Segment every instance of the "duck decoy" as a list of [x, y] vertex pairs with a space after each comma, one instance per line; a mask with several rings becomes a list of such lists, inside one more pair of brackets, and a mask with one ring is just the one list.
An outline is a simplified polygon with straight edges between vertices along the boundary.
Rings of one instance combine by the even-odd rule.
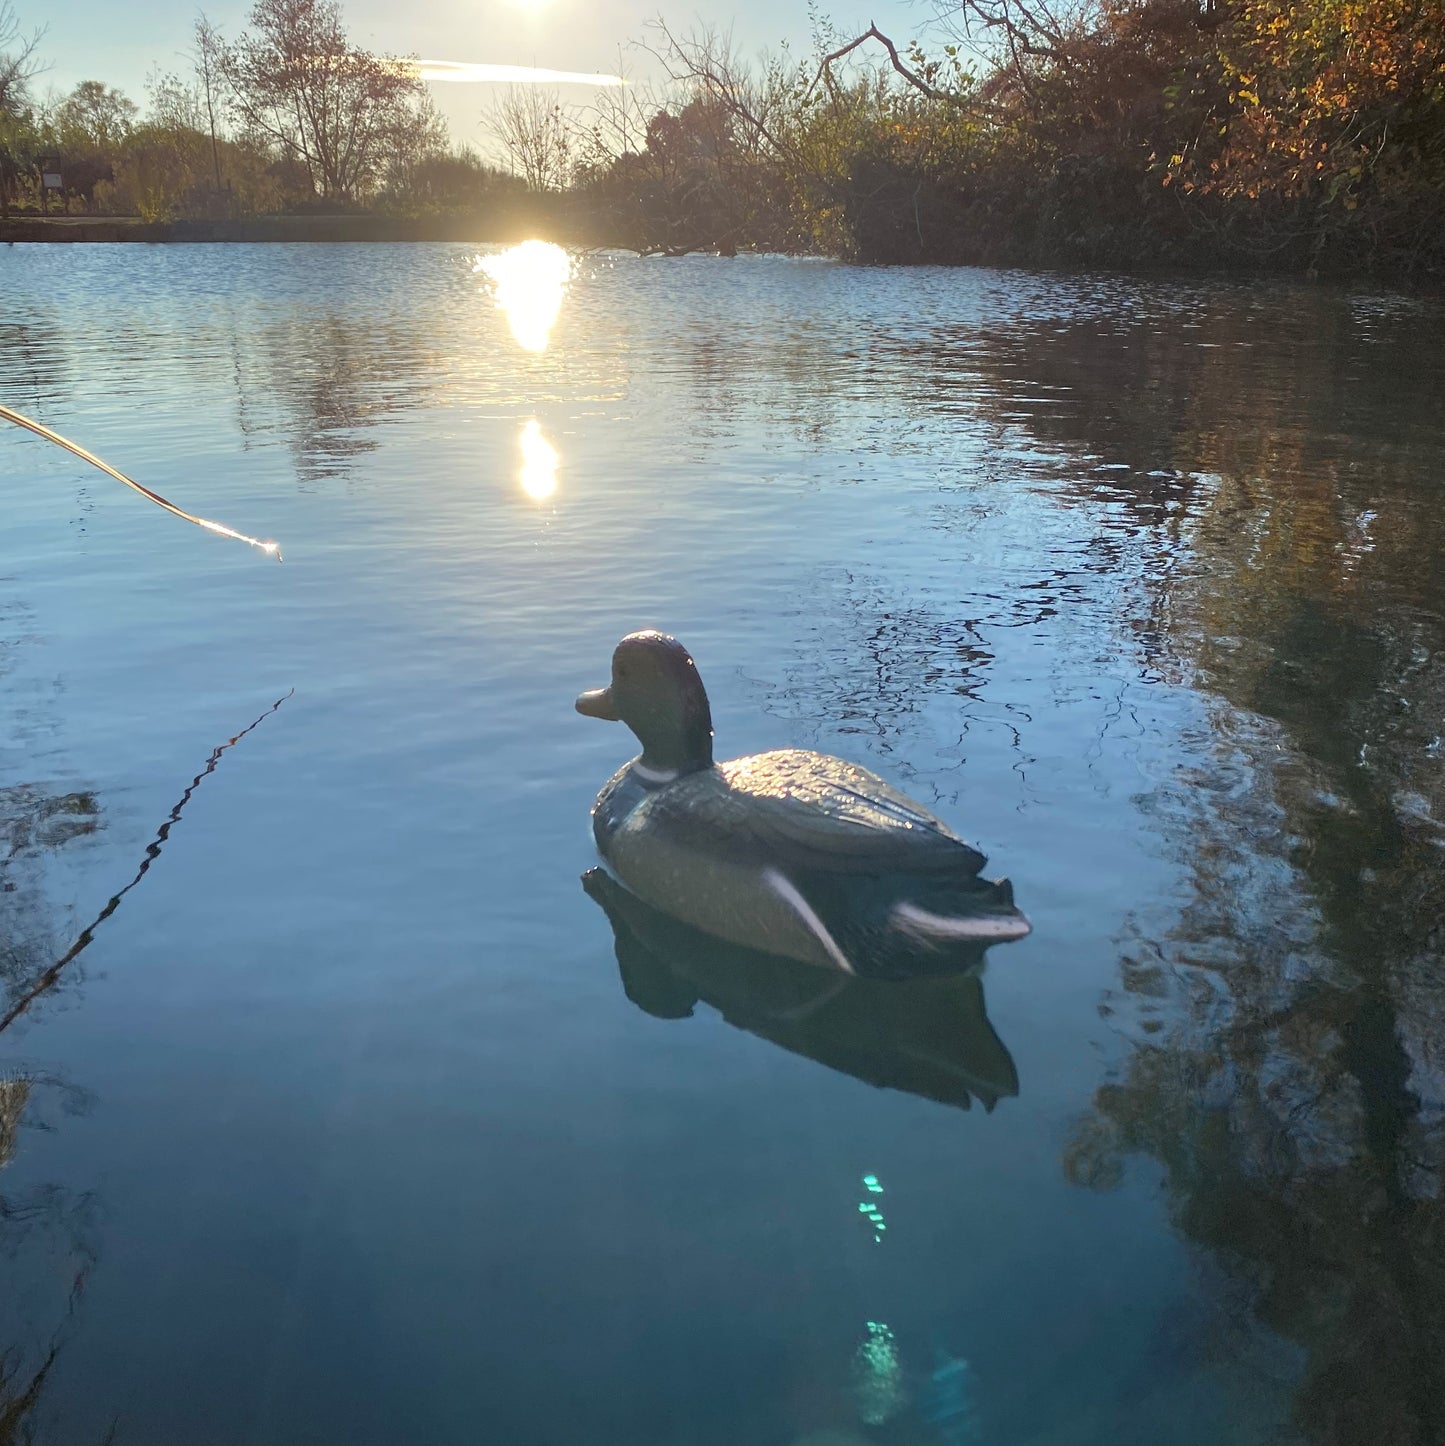
[[[583, 874], [584, 891], [609, 915], [624, 993], [641, 1010], [664, 1020], [690, 1017], [699, 1000], [713, 1007], [732, 1026], [876, 1087], [894, 1089], [966, 1110], [977, 1099], [990, 1113], [999, 1099], [1020, 1093], [1015, 1061], [987, 1018], [980, 970], [899, 981], [851, 978], [735, 945], [706, 935], [646, 904], [599, 867]], [[982, 965], [984, 947], [975, 944], [974, 965]]]
[[708, 934], [751, 949], [860, 976], [899, 977], [966, 966], [980, 946], [1017, 939], [1031, 931], [1007, 880], [983, 880], [984, 857], [935, 816], [869, 771], [845, 760], [805, 750], [777, 750], [715, 764], [709, 701], [692, 656], [677, 639], [653, 630], [625, 636], [613, 652], [611, 684], [579, 695], [576, 710], [590, 717], [627, 723], [643, 749], [604, 785], [592, 809], [594, 837], [604, 862], [620, 882], [647, 903]]

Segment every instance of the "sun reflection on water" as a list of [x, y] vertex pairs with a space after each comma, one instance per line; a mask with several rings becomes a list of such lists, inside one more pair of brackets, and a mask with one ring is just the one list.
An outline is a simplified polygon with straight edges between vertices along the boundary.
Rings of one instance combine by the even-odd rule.
[[571, 261], [564, 248], [539, 240], [529, 240], [495, 256], [477, 258], [473, 269], [487, 278], [497, 306], [506, 314], [514, 338], [525, 351], [539, 353], [546, 349], [551, 331], [558, 317], [571, 275]]
[[520, 480], [523, 491], [534, 501], [544, 501], [556, 491], [556, 469], [559, 459], [557, 451], [542, 434], [539, 422], [533, 419], [526, 422], [519, 437], [519, 444], [523, 459]]

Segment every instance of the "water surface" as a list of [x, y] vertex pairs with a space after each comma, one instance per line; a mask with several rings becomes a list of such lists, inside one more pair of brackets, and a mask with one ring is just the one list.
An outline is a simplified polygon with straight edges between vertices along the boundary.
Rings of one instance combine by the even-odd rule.
[[[812, 261], [580, 257], [551, 330], [513, 332], [472, 257], [443, 246], [12, 247], [0, 256], [0, 395], [188, 508], [284, 543], [285, 566], [189, 528], [55, 449], [16, 431], [0, 437], [0, 980], [13, 1021], [0, 1035], [0, 1423], [69, 1443], [591, 1443], [978, 1446], [1433, 1441], [1445, 1434], [1445, 1033], [1445, 494], [1445, 313], [1425, 303], [1272, 285], [850, 268]], [[931, 805], [1012, 877], [1035, 934], [992, 953], [958, 1035], [986, 1078], [969, 1092], [917, 1091], [883, 1059], [763, 1027], [725, 976], [691, 1010], [623, 989], [608, 920], [578, 882], [593, 861], [585, 813], [630, 740], [571, 711], [623, 632], [663, 626], [692, 648], [711, 694], [721, 757], [790, 744], [854, 758]], [[149, 857], [148, 871], [53, 981], [46, 974]], [[910, 1003], [877, 1028], [906, 1034]]]

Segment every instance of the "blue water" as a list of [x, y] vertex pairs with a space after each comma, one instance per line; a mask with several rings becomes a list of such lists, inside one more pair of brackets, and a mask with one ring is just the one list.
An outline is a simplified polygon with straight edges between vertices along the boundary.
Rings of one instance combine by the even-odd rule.
[[[1067, 1446], [1437, 1439], [1445, 1316], [1435, 1278], [1445, 1134], [1445, 890], [1444, 312], [1430, 303], [1266, 285], [845, 267], [812, 260], [579, 256], [544, 351], [522, 349], [469, 254], [446, 246], [20, 246], [0, 252], [0, 402], [40, 419], [187, 508], [282, 543], [285, 565], [182, 524], [58, 449], [11, 428], [0, 439], [0, 974], [6, 1010], [35, 992], [0, 1042], [0, 1396], [41, 1441], [144, 1443], [576, 1443]], [[937, 810], [1012, 878], [1034, 935], [991, 952], [982, 984], [988, 1025], [1016, 1068], [1017, 1094], [975, 1089], [972, 1109], [868, 1079], [725, 1019], [704, 991], [690, 1018], [655, 1018], [624, 993], [608, 920], [578, 884], [593, 860], [586, 810], [631, 740], [571, 710], [624, 632], [647, 625], [681, 636], [709, 685], [720, 758], [776, 746], [813, 746], [864, 763]], [[212, 751], [258, 719], [192, 791], [145, 874], [53, 981], [45, 974], [128, 881]], [[522, 487], [527, 424], [557, 455], [534, 492]]]

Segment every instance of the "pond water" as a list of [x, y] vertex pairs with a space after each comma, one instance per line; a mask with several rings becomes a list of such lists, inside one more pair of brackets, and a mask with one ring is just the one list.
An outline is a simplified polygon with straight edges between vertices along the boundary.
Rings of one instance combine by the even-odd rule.
[[[481, 269], [456, 247], [24, 246], [0, 252], [0, 401], [47, 423], [183, 506], [283, 544], [285, 565], [187, 526], [56, 448], [10, 427], [0, 437], [0, 1276], [0, 1440], [141, 1443], [657, 1443], [661, 1446], [985, 1446], [1445, 1439], [1445, 309], [1424, 302], [1290, 286], [851, 267], [785, 259], [575, 257], [562, 289]], [[985, 973], [803, 1029], [742, 978], [655, 1002], [620, 980], [612, 927], [578, 880], [594, 861], [586, 814], [631, 737], [572, 711], [623, 633], [652, 625], [684, 639], [710, 688], [720, 756], [811, 746], [866, 764], [943, 815], [1012, 879], [1035, 933], [989, 952]], [[943, 1059], [954, 1087], [923, 1084], [925, 1057]]]

